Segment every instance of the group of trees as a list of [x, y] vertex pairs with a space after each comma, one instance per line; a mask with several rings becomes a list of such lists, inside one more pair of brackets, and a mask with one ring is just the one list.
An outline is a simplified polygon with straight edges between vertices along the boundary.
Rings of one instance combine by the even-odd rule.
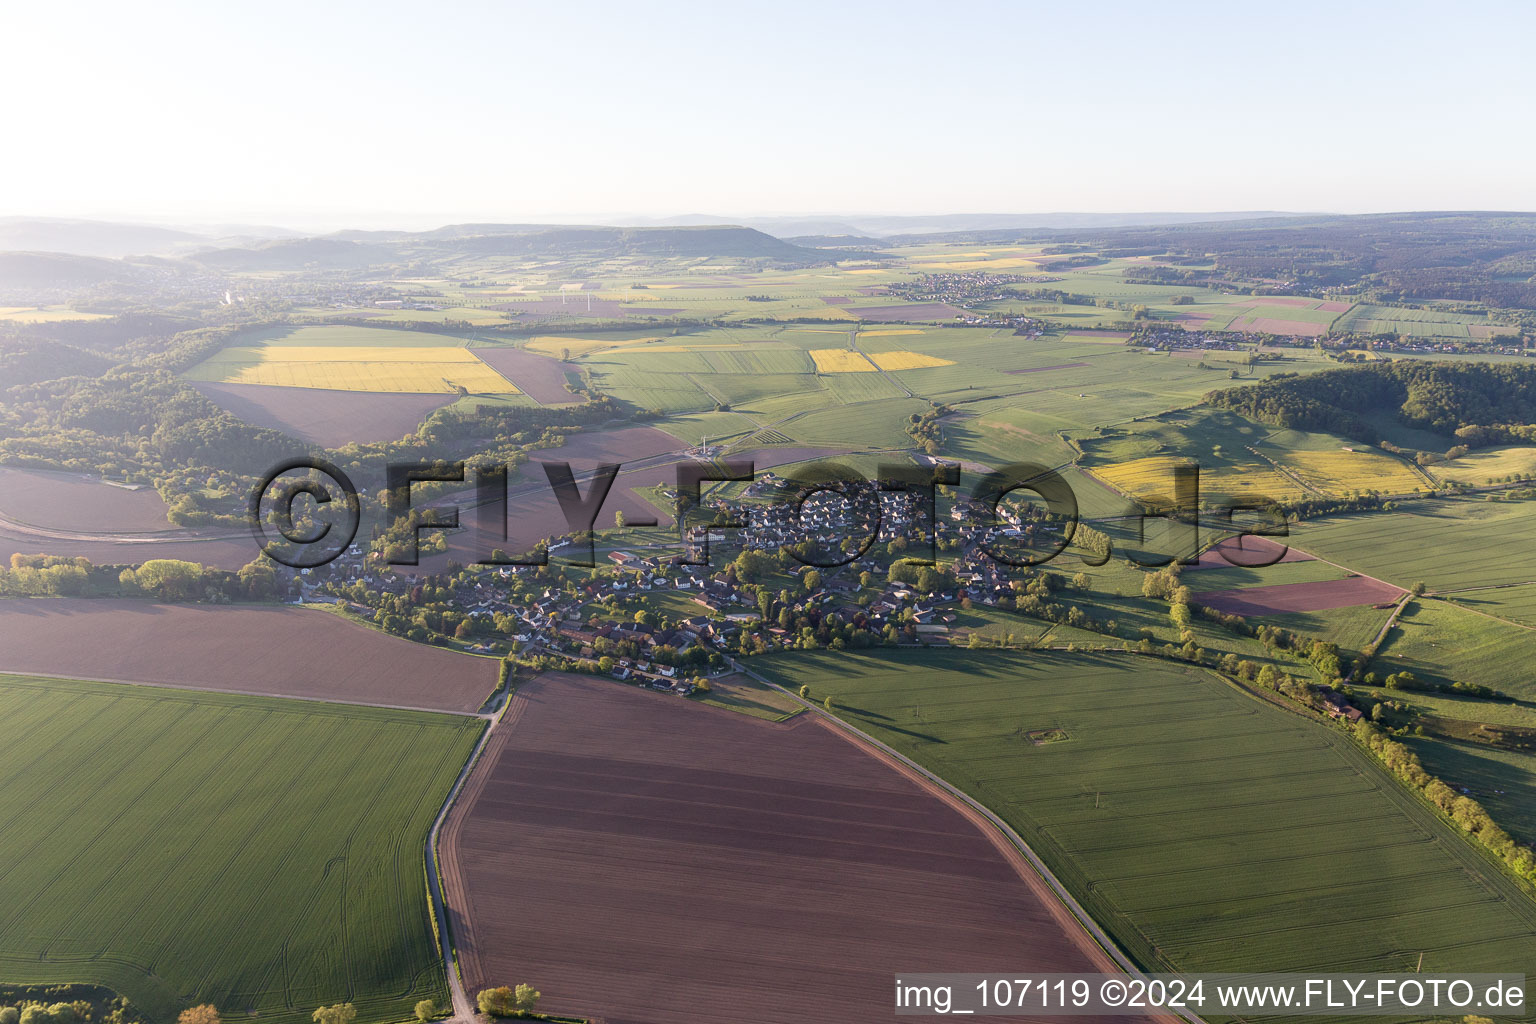
[[149, 559], [137, 568], [95, 565], [84, 557], [27, 555], [13, 554], [8, 568], [0, 567], [0, 597], [38, 597], [109, 596], [143, 597], [172, 602], [204, 601], [218, 603], [241, 600], [268, 600], [276, 595], [276, 578], [271, 566], [258, 559], [235, 572], [206, 567], [197, 563], [172, 559]]
[[477, 1005], [480, 1012], [497, 1017], [524, 1017], [535, 1013], [542, 994], [527, 984], [519, 984], [515, 987], [503, 986], [481, 990], [477, 995]]
[[1377, 725], [1363, 719], [1352, 724], [1353, 736], [1390, 771], [1406, 784], [1419, 792], [1463, 831], [1502, 859], [1512, 872], [1528, 881], [1536, 882], [1536, 855], [1531, 848], [1517, 843], [1498, 825], [1478, 802], [1464, 794], [1460, 794], [1424, 769], [1417, 756], [1408, 747], [1385, 734]]
[[1466, 362], [1398, 361], [1365, 364], [1307, 375], [1283, 374], [1252, 386], [1214, 391], [1204, 397], [1207, 403], [1274, 426], [1334, 432], [1374, 442], [1381, 430], [1361, 417], [1357, 410], [1395, 410], [1403, 423], [1454, 438], [1467, 446], [1528, 443], [1536, 437], [1536, 366]]

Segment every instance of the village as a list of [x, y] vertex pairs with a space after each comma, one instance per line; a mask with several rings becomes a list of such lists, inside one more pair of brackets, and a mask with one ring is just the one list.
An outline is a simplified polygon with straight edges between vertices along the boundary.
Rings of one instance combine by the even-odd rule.
[[[708, 687], [706, 677], [729, 672], [738, 656], [801, 647], [919, 646], [952, 641], [958, 607], [1010, 605], [1029, 577], [1048, 590], [1065, 585], [1057, 573], [1022, 571], [992, 559], [985, 546], [1055, 537], [1058, 527], [1029, 503], [1003, 503], [994, 514], [974, 500], [957, 497], [933, 523], [914, 493], [879, 493], [880, 511], [822, 492], [799, 505], [759, 500], [785, 484], [784, 478], [767, 471], [734, 500], [710, 498], [702, 506], [705, 520], [746, 524], [737, 529], [698, 525], [686, 533], [687, 546], [625, 543], [624, 530], [598, 534], [598, 564], [588, 567], [564, 560], [561, 552], [582, 547], [569, 536], [552, 538], [546, 565], [450, 565], [445, 573], [419, 574], [414, 567], [383, 565], [380, 556], [355, 544], [328, 566], [282, 572], [280, 579], [292, 604], [328, 604], [396, 635], [485, 655], [518, 654], [685, 696]], [[842, 538], [828, 550], [813, 550], [812, 537]]]

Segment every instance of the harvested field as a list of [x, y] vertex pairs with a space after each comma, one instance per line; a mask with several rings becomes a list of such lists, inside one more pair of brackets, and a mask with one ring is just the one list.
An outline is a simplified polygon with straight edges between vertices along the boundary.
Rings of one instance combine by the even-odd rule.
[[113, 485], [84, 475], [0, 466], [0, 517], [13, 523], [63, 531], [84, 531], [125, 535], [167, 533], [177, 531], [167, 518], [168, 507], [154, 487], [144, 486], [134, 489]]
[[510, 381], [523, 393], [544, 405], [572, 404], [580, 400], [566, 388], [566, 371], [577, 371], [576, 365], [528, 351], [510, 347], [482, 347], [473, 350], [488, 366]]
[[462, 712], [476, 712], [497, 684], [497, 661], [415, 644], [356, 624], [321, 610], [278, 606], [165, 605], [129, 599], [0, 600], [0, 671], [143, 683], [199, 689]]
[[467, 985], [471, 990], [515, 978], [537, 978], [547, 1011], [600, 1016], [611, 1024], [796, 1024], [808, 1020], [873, 1021], [889, 1018], [891, 973], [911, 963], [935, 970], [1103, 971], [1103, 958], [1032, 874], [966, 815], [910, 776], [810, 715], [775, 724], [590, 677], [547, 674], [523, 686], [448, 820], [442, 840], [446, 896]]
[[966, 311], [945, 303], [910, 303], [912, 304], [876, 306], [857, 308], [848, 308], [848, 312], [863, 320], [879, 322], [928, 321], [951, 320], [966, 315]]
[[1345, 607], [1393, 603], [1406, 592], [1389, 584], [1368, 577], [1356, 576], [1338, 580], [1199, 592], [1192, 594], [1194, 602], [1225, 612], [1246, 616], [1260, 616], [1314, 611]]
[[436, 409], [453, 401], [456, 396], [445, 394], [382, 393], [235, 383], [196, 382], [193, 386], [220, 407], [246, 422], [279, 430], [290, 435], [332, 449], [349, 443], [397, 440], [410, 434]]

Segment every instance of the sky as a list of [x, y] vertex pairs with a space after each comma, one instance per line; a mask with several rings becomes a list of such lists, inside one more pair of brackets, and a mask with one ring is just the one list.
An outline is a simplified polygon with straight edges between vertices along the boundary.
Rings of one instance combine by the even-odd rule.
[[296, 227], [426, 227], [459, 220], [604, 221], [698, 213], [723, 215], [1113, 211], [1536, 209], [1536, 83], [1526, 52], [1536, 30], [1536, 4], [1129, 2], [826, 3], [370, 2], [59, 2], [9, 5], [1, 73], [6, 147], [0, 162], [0, 216], [73, 216], [172, 222], [279, 223]]

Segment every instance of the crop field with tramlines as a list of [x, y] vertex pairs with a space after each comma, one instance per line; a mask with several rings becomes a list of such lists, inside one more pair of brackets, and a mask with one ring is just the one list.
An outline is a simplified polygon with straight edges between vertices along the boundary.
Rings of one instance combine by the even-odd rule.
[[1454, 591], [1466, 588], [1533, 582], [1531, 566], [1521, 557], [1536, 541], [1536, 523], [1525, 503], [1444, 497], [1404, 500], [1397, 511], [1367, 515], [1348, 515], [1305, 521], [1291, 528], [1291, 545], [1406, 588], [1423, 581], [1431, 591]]
[[277, 1024], [300, 1024], [320, 1004], [353, 1001], [363, 1020], [404, 1020], [417, 1000], [447, 998], [424, 885], [424, 844], [428, 829], [483, 727], [476, 718], [96, 683], [0, 675], [0, 718], [24, 741], [0, 744], [0, 828], [6, 855], [0, 859], [0, 978], [19, 984], [89, 983], [110, 987], [158, 1021], [170, 1020], [189, 1003], [212, 1002], [231, 1016], [254, 1014]]
[[1193, 971], [1351, 970], [1393, 972], [1412, 971], [1422, 951], [1424, 970], [1536, 970], [1536, 908], [1508, 878], [1388, 776], [1342, 732], [1279, 709], [1204, 672], [1130, 655], [934, 651], [904, 654], [796, 653], [758, 662], [777, 681], [833, 700], [837, 714], [975, 796], [1015, 827], [1123, 947], [1144, 964]]

